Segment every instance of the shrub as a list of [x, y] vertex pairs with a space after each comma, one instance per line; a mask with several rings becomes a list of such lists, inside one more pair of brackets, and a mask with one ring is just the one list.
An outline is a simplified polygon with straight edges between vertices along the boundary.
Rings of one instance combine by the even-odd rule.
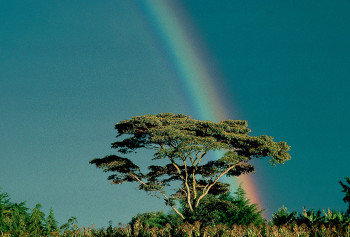
[[274, 225], [279, 226], [283, 225], [290, 224], [296, 221], [297, 217], [297, 213], [295, 212], [289, 212], [285, 206], [282, 206], [282, 207], [278, 209], [278, 211], [272, 214], [272, 218], [271, 223]]
[[187, 218], [185, 220], [193, 223], [196, 221], [200, 221], [203, 226], [212, 225], [224, 224], [230, 226], [234, 224], [239, 225], [244, 225], [253, 224], [258, 225], [266, 223], [262, 215], [263, 210], [259, 210], [258, 205], [256, 204], [251, 204], [249, 199], [247, 198], [246, 193], [240, 185], [233, 196], [229, 193], [224, 194], [217, 197], [213, 195], [207, 195], [207, 197], [203, 199], [194, 216], [189, 211], [184, 205], [182, 209], [184, 214]]

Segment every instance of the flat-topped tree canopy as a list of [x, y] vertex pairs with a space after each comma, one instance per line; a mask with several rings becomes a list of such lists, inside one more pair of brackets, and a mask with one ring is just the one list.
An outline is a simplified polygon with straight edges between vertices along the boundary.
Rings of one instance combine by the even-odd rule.
[[[194, 212], [203, 197], [209, 193], [217, 195], [227, 192], [230, 185], [218, 181], [223, 176], [237, 176], [255, 171], [249, 160], [256, 158], [269, 157], [272, 165], [283, 163], [291, 158], [288, 152], [290, 148], [285, 142], [274, 142], [273, 138], [265, 135], [259, 136], [252, 136], [248, 135], [251, 131], [248, 127], [248, 122], [241, 120], [225, 120], [218, 123], [193, 119], [189, 116], [181, 114], [164, 113], [156, 115], [150, 115], [136, 116], [116, 124], [114, 128], [118, 131], [117, 140], [112, 145], [122, 156], [143, 149], [154, 150], [154, 154], [150, 161], [159, 159], [168, 160], [167, 164], [162, 166], [156, 165], [148, 166], [148, 173], [142, 173], [139, 167], [129, 159], [114, 155], [93, 159], [90, 163], [95, 165], [99, 168], [103, 168], [105, 172], [111, 171], [116, 173], [107, 178], [116, 184], [127, 182], [139, 182], [139, 188], [148, 191], [156, 192], [164, 197], [166, 204], [171, 206], [183, 218], [181, 213], [174, 207], [174, 200], [185, 199], [190, 210]], [[181, 186], [177, 192], [168, 196], [165, 192], [164, 187], [169, 186], [172, 181], [181, 181]], [[210, 151], [222, 151], [219, 159], [204, 162], [203, 158]]]

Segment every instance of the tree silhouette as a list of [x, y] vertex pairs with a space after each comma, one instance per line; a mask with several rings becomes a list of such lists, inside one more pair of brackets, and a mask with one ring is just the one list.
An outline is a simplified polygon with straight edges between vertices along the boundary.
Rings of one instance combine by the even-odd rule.
[[55, 231], [55, 233], [59, 232], [59, 230], [56, 219], [55, 220], [54, 214], [52, 208], [50, 208], [49, 214], [45, 220], [44, 223], [44, 229], [45, 235], [50, 236], [52, 236]]
[[348, 205], [347, 214], [350, 215], [350, 185], [349, 187], [350, 183], [350, 179], [349, 177], [345, 177], [345, 179], [348, 184], [348, 185], [345, 184], [341, 181], [339, 181], [340, 184], [343, 188], [342, 192], [344, 192], [345, 193], [345, 197], [343, 199], [344, 202], [349, 204]]
[[[106, 172], [115, 172], [108, 177], [112, 184], [119, 184], [127, 182], [139, 182], [139, 189], [158, 195], [164, 199], [166, 204], [172, 207], [175, 212], [184, 219], [183, 215], [175, 206], [175, 201], [184, 200], [190, 212], [194, 215], [202, 199], [208, 194], [219, 195], [229, 191], [229, 184], [218, 181], [224, 176], [237, 176], [248, 173], [253, 172], [255, 168], [248, 162], [254, 158], [270, 157], [270, 164], [283, 163], [291, 158], [288, 152], [290, 147], [284, 142], [274, 142], [273, 138], [265, 135], [259, 136], [248, 136], [249, 130], [246, 121], [236, 120], [226, 120], [218, 123], [196, 120], [182, 114], [164, 113], [165, 114], [137, 116], [116, 124], [115, 127], [118, 132], [117, 141], [111, 144], [119, 153], [124, 155], [144, 149], [154, 150], [153, 161], [161, 160], [166, 163], [162, 165], [149, 165], [147, 174], [142, 171], [131, 159], [115, 155], [110, 155], [103, 158], [97, 158], [89, 161]], [[181, 183], [174, 193], [169, 195], [166, 187], [177, 183]], [[221, 155], [219, 159], [206, 159], [211, 150]]]

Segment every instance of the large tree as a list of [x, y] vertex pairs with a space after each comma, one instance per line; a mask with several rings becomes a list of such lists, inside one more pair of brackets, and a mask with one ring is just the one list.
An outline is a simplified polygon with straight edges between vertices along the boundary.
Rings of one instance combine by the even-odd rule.
[[[218, 182], [222, 176], [237, 176], [248, 173], [253, 172], [255, 168], [248, 162], [255, 158], [270, 157], [270, 164], [283, 163], [291, 158], [288, 152], [290, 148], [285, 142], [274, 142], [273, 138], [265, 135], [259, 136], [252, 136], [248, 135], [251, 131], [247, 126], [247, 122], [240, 120], [227, 120], [217, 123], [209, 121], [201, 121], [182, 114], [164, 113], [162, 114], [137, 116], [116, 124], [114, 128], [118, 131], [117, 140], [111, 145], [122, 155], [131, 155], [127, 158], [116, 155], [110, 155], [103, 158], [97, 158], [89, 161], [106, 172], [114, 172], [108, 178], [112, 184], [119, 184], [127, 182], [138, 182], [140, 189], [160, 195], [165, 200], [166, 204], [172, 207], [177, 214], [184, 218], [183, 214], [175, 206], [176, 200], [184, 200], [190, 211], [194, 214], [202, 199], [208, 194], [220, 195], [229, 191], [229, 184]], [[149, 165], [146, 173], [141, 171], [140, 167], [131, 161], [132, 153], [143, 149], [149, 149], [155, 152], [150, 160], [164, 160], [163, 165]], [[168, 194], [169, 190], [165, 188], [171, 184], [180, 184], [174, 193]], [[205, 157], [211, 151], [217, 152], [216, 156], [211, 155], [209, 160]], [[218, 154], [220, 158], [215, 158]]]

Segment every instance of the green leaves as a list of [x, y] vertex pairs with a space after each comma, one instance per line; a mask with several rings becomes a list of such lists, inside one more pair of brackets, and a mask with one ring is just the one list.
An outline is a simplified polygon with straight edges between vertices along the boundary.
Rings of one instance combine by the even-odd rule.
[[[209, 121], [201, 121], [182, 114], [162, 113], [164, 114], [136, 116], [116, 124], [117, 140], [111, 144], [121, 155], [144, 150], [142, 149], [154, 150], [153, 157], [150, 157], [150, 162], [161, 160], [162, 165], [148, 165], [148, 173], [141, 173], [140, 168], [128, 158], [112, 155], [89, 161], [106, 172], [115, 172], [107, 178], [115, 184], [120, 184], [126, 182], [139, 182], [139, 188], [148, 192], [154, 192], [162, 195], [167, 204], [171, 206], [179, 214], [175, 207], [175, 201], [185, 199], [190, 210], [194, 212], [193, 204], [197, 207], [202, 198], [207, 194], [214, 193], [218, 195], [227, 192], [229, 188], [218, 181], [223, 176], [237, 176], [255, 171], [254, 167], [249, 164], [250, 159], [265, 157], [270, 157], [270, 163], [274, 165], [279, 163], [283, 163], [291, 158], [288, 152], [290, 147], [284, 142], [274, 142], [272, 137], [264, 135], [255, 137], [249, 135], [248, 122], [241, 120], [227, 120], [217, 123]], [[180, 186], [172, 195], [167, 195], [165, 187], [170, 185], [174, 181], [182, 181]], [[210, 151], [222, 152], [221, 158], [208, 160], [203, 157]]]
[[103, 168], [104, 172], [113, 171], [124, 173], [134, 172], [139, 170], [139, 167], [133, 163], [133, 162], [126, 158], [120, 157], [115, 155], [111, 155], [105, 157], [101, 159], [94, 159], [90, 161], [90, 164], [94, 164], [99, 168]]
[[53, 232], [57, 233], [59, 231], [58, 224], [54, 216], [54, 214], [52, 208], [50, 208], [49, 214], [45, 220], [44, 225], [44, 231], [45, 235], [49, 236], [53, 236], [52, 234]]
[[350, 179], [349, 177], [345, 177], [345, 179], [348, 184], [348, 185], [345, 184], [341, 181], [339, 182], [343, 189], [343, 190], [341, 191], [345, 193], [345, 197], [343, 199], [344, 202], [349, 204], [348, 205], [347, 213], [350, 217]]
[[338, 211], [332, 211], [328, 208], [327, 212], [323, 210], [323, 216], [321, 210], [315, 211], [313, 209], [309, 210], [303, 209], [302, 213], [294, 212], [289, 212], [286, 207], [282, 206], [278, 211], [273, 214], [272, 217], [271, 224], [278, 226], [291, 224], [296, 225], [294, 224], [301, 225], [305, 225], [312, 228], [325, 226], [342, 227], [347, 227], [350, 223], [350, 217], [343, 213]]
[[126, 158], [120, 157], [115, 155], [111, 155], [100, 159], [94, 159], [90, 161], [90, 164], [95, 164], [98, 168], [102, 168], [104, 172], [116, 172], [116, 174], [110, 175], [107, 180], [112, 180], [111, 183], [114, 184], [120, 184], [126, 182], [132, 182], [136, 181], [141, 178], [142, 178], [143, 174], [140, 171], [139, 167], [136, 165], [130, 160]]
[[182, 201], [183, 208], [183, 212], [187, 214], [187, 218], [191, 222], [200, 221], [203, 226], [223, 224], [230, 226], [234, 224], [239, 225], [245, 225], [254, 224], [258, 225], [264, 223], [265, 221], [262, 216], [263, 211], [258, 208], [257, 204], [251, 204], [249, 199], [248, 199], [244, 190], [239, 186], [233, 196], [228, 192], [219, 196], [213, 195], [207, 195], [201, 203], [196, 211], [194, 217]]
[[288, 152], [290, 147], [284, 142], [274, 142], [272, 137], [264, 135], [256, 137], [246, 135], [251, 131], [247, 127], [247, 122], [240, 120], [227, 120], [216, 123], [209, 121], [202, 121], [193, 119], [186, 115], [169, 113], [163, 113], [165, 114], [137, 116], [119, 123], [115, 126], [118, 131], [118, 136], [127, 135], [132, 136], [112, 143], [112, 147], [118, 149], [118, 151], [125, 154], [142, 148], [151, 148], [157, 150], [155, 158], [159, 159], [167, 156], [178, 157], [188, 156], [189, 153], [202, 152], [206, 152], [210, 150], [218, 150], [235, 151], [238, 155], [247, 159], [254, 157], [271, 157], [271, 164], [283, 163], [291, 158]]
[[341, 225], [345, 226], [350, 224], [350, 217], [345, 215], [344, 213], [337, 211], [331, 211], [329, 208], [326, 213], [323, 209], [323, 211], [325, 219], [325, 223], [329, 224], [334, 226]]
[[43, 208], [41, 204], [37, 204], [33, 209], [30, 215], [30, 221], [28, 229], [30, 233], [31, 236], [39, 236], [43, 233], [44, 225], [44, 220], [45, 214], [39, 209]]
[[31, 211], [25, 206], [25, 202], [18, 203], [14, 203], [10, 201], [8, 194], [0, 192], [0, 233], [6, 236], [56, 236], [60, 233], [57, 226], [57, 222], [54, 217], [52, 209], [50, 209], [50, 213], [45, 220], [45, 214], [41, 210], [42, 207], [41, 204], [37, 204]]
[[297, 213], [295, 212], [289, 212], [285, 206], [281, 206], [283, 207], [279, 208], [277, 212], [276, 212], [272, 215], [272, 219], [271, 221], [274, 225], [278, 226], [288, 224], [290, 224], [297, 220]]

